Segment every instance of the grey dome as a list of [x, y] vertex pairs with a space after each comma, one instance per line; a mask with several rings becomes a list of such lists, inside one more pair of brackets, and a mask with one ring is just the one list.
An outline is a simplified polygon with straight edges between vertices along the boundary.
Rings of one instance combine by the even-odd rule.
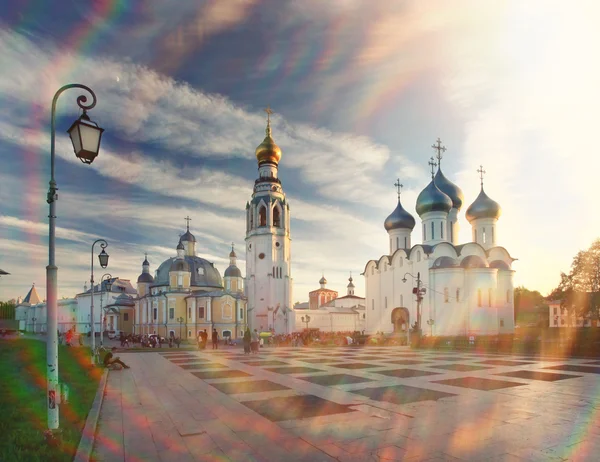
[[461, 267], [466, 268], [487, 268], [488, 264], [480, 257], [476, 255], [472, 255], [465, 257], [461, 262]]
[[150, 265], [147, 259], [147, 257], [146, 257], [142, 264], [144, 266], [148, 266]]
[[440, 190], [452, 199], [453, 208], [460, 210], [464, 201], [464, 195], [461, 189], [456, 185], [446, 178], [439, 168], [435, 176], [435, 183]]
[[451, 198], [440, 190], [433, 179], [424, 190], [418, 196], [416, 204], [416, 210], [420, 217], [421, 216], [426, 213], [436, 211], [449, 212], [453, 204]]
[[499, 218], [501, 214], [501, 208], [498, 203], [487, 196], [482, 187], [480, 192], [477, 198], [469, 207], [466, 212], [466, 219], [470, 222], [477, 219], [484, 218]]
[[319, 284], [327, 284], [327, 281], [324, 276], [319, 280]]
[[189, 272], [189, 266], [188, 262], [184, 259], [175, 259], [172, 263], [170, 267], [170, 271], [185, 271]]
[[446, 256], [441, 256], [436, 259], [433, 264], [432, 268], [447, 268], [458, 267], [458, 262], [453, 258]]
[[180, 239], [181, 241], [196, 242], [196, 240], [193, 234], [190, 233], [189, 229], [188, 229], [185, 234], [182, 235]]
[[[211, 262], [197, 256], [184, 256], [183, 260], [187, 263], [191, 274], [191, 286], [196, 287], [203, 287], [219, 289], [223, 288], [222, 280], [218, 271]], [[174, 257], [164, 261], [157, 269], [154, 285], [169, 285], [169, 273], [172, 263], [177, 259]]]
[[491, 268], [496, 268], [500, 270], [510, 270], [510, 268], [508, 264], [505, 261], [501, 260], [494, 260], [496, 261], [492, 261], [489, 266]]
[[224, 275], [224, 277], [242, 277], [241, 271], [240, 270], [237, 266], [231, 265], [225, 270]]
[[137, 280], [138, 283], [150, 283], [154, 282], [154, 279], [150, 273], [141, 273]]
[[414, 217], [404, 209], [401, 203], [400, 199], [398, 199], [398, 203], [395, 209], [386, 219], [384, 223], [384, 227], [388, 232], [395, 229], [408, 229], [412, 230], [415, 226], [416, 223]]

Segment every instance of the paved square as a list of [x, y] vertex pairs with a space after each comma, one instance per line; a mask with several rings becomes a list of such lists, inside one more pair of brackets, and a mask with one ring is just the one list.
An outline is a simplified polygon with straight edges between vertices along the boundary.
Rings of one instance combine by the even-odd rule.
[[501, 461], [594, 460], [600, 443], [599, 419], [592, 408], [597, 399], [599, 361], [585, 359], [541, 358], [535, 356], [415, 351], [405, 347], [263, 348], [259, 355], [242, 355], [242, 348], [228, 347], [223, 350], [118, 352], [131, 369], [109, 372], [92, 461], [214, 461], [273, 462], [318, 461], [369, 462], [393, 460], [422, 461], [428, 460]]
[[434, 383], [466, 388], [482, 390], [486, 390], [486, 391], [499, 389], [519, 386], [527, 384], [499, 380], [476, 377], [462, 377], [460, 378], [436, 381]]

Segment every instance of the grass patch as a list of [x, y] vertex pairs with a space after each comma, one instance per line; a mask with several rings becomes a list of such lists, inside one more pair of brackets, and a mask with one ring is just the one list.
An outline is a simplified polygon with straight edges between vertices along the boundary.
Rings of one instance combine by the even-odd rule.
[[62, 432], [58, 439], [58, 445], [51, 447], [46, 443], [43, 433], [47, 428], [46, 385], [46, 343], [38, 340], [25, 339], [0, 340], [0, 441], [0, 460], [20, 462], [53, 461], [71, 461], [75, 454], [87, 416], [93, 402], [102, 373], [102, 368], [90, 368], [90, 354], [87, 348], [59, 346], [59, 382], [67, 384], [70, 388], [69, 402], [60, 405], [60, 426]]

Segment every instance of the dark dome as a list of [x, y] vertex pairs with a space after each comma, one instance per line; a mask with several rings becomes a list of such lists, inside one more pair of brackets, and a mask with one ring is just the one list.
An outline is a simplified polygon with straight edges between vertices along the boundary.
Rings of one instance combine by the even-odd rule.
[[[218, 289], [223, 289], [222, 279], [218, 271], [211, 262], [197, 256], [184, 256], [184, 260], [189, 266], [188, 270], [191, 274], [191, 286], [196, 287], [204, 287]], [[177, 259], [175, 257], [165, 260], [158, 268], [155, 279], [155, 285], [169, 285], [169, 273], [172, 263]]]
[[185, 248], [182, 241], [180, 240], [176, 248], [178, 250], [184, 250]]
[[327, 281], [324, 276], [319, 280], [319, 284], [327, 284]]
[[181, 241], [196, 242], [196, 240], [193, 234], [192, 235], [188, 229], [185, 234], [182, 235], [180, 239]]
[[494, 260], [496, 261], [492, 261], [489, 266], [491, 268], [496, 268], [500, 270], [510, 270], [510, 268], [508, 264], [505, 261], [501, 260]]
[[416, 223], [414, 217], [404, 209], [399, 198], [398, 203], [395, 209], [386, 219], [384, 223], [384, 227], [388, 232], [395, 229], [408, 229], [412, 230], [415, 226]]
[[138, 283], [150, 283], [154, 282], [154, 279], [150, 273], [141, 273], [137, 280]]
[[461, 262], [461, 267], [466, 268], [487, 268], [488, 264], [480, 257], [476, 255], [472, 255], [465, 257]]
[[449, 212], [453, 204], [449, 196], [444, 193], [438, 188], [433, 180], [429, 184], [418, 196], [416, 204], [416, 210], [420, 217], [421, 216], [426, 213], [436, 211]]
[[229, 255], [230, 258], [235, 257], [236, 257], [235, 250], [234, 252], [233, 248]]
[[142, 264], [144, 266], [148, 266], [150, 265], [147, 259], [147, 257], [146, 257]]
[[441, 256], [436, 259], [433, 264], [432, 268], [447, 268], [458, 267], [458, 262], [453, 258], [446, 256]]
[[460, 210], [464, 201], [464, 195], [461, 189], [456, 185], [447, 179], [439, 168], [435, 176], [435, 183], [442, 192], [449, 196], [453, 204], [453, 208]]
[[481, 191], [476, 199], [469, 207], [466, 212], [466, 217], [469, 222], [482, 218], [499, 218], [501, 214], [501, 208], [498, 203], [487, 196], [482, 187]]
[[175, 259], [172, 263], [170, 267], [170, 271], [185, 271], [189, 272], [189, 265], [185, 259]]
[[240, 270], [237, 266], [231, 265], [225, 270], [224, 275], [224, 277], [242, 277], [241, 271]]

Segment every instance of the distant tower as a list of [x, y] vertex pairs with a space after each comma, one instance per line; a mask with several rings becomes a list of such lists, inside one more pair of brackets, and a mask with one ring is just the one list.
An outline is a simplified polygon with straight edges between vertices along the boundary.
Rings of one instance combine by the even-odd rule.
[[487, 196], [483, 187], [483, 175], [486, 173], [482, 165], [477, 171], [480, 175], [481, 190], [477, 198], [469, 207], [466, 212], [466, 217], [472, 227], [472, 236], [473, 242], [479, 243], [486, 250], [496, 246], [497, 238], [496, 223], [501, 214], [501, 208], [499, 204]]
[[271, 108], [266, 108], [267, 118], [266, 136], [255, 152], [258, 163], [259, 176], [255, 183], [251, 201], [246, 205], [247, 219], [246, 244], [246, 292], [248, 299], [248, 316], [250, 327], [263, 330], [272, 329], [277, 333], [289, 333], [295, 330], [295, 315], [291, 312], [292, 302], [290, 216], [289, 207], [278, 176], [278, 164], [281, 158], [281, 150], [274, 141], [271, 135], [270, 117], [272, 113]]
[[138, 278], [137, 282], [138, 288], [138, 295], [141, 297], [150, 294], [150, 285], [154, 283], [154, 279], [150, 273], [150, 265], [147, 259], [147, 254], [145, 254], [145, 259], [142, 264], [143, 271]]
[[384, 226], [389, 235], [390, 255], [400, 248], [407, 249], [411, 249], [411, 233], [416, 223], [414, 217], [403, 208], [400, 197], [401, 195], [401, 189], [403, 186], [398, 179], [394, 185], [397, 188], [398, 202], [396, 209], [385, 219]]
[[355, 287], [353, 283], [353, 279], [350, 273], [350, 276], [348, 280], [349, 282], [347, 286], [347, 295], [354, 295], [354, 291]]
[[452, 202], [451, 198], [441, 191], [435, 183], [434, 174], [434, 170], [437, 165], [432, 157], [429, 163], [431, 167], [431, 174], [432, 180], [418, 196], [416, 204], [416, 210], [422, 221], [423, 244], [430, 245], [434, 245], [447, 240], [447, 229], [448, 214], [452, 208]]
[[232, 292], [243, 292], [243, 280], [241, 272], [236, 265], [236, 254], [234, 250], [234, 244], [232, 243], [231, 251], [229, 255], [230, 259], [230, 265], [225, 271], [224, 275], [225, 289]]

